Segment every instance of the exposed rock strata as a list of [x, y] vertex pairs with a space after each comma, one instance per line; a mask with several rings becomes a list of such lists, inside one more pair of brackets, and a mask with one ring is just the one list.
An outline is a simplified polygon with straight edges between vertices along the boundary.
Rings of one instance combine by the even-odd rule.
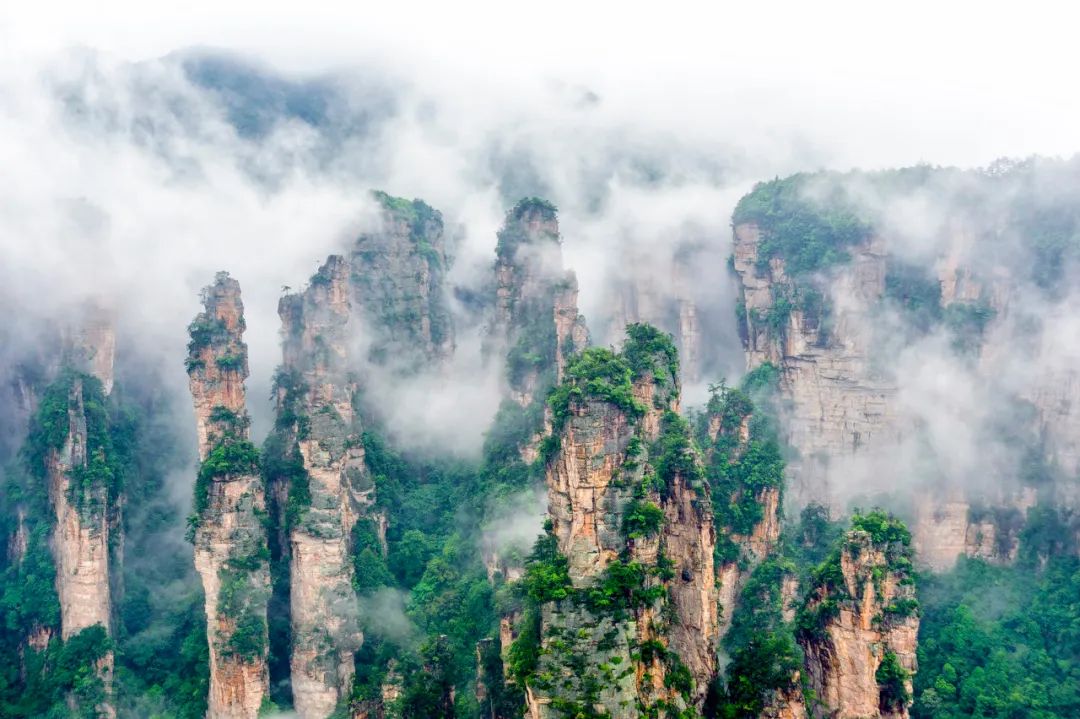
[[577, 283], [574, 274], [564, 269], [558, 222], [554, 207], [541, 200], [524, 199], [508, 212], [504, 226], [499, 232], [495, 270], [495, 303], [487, 350], [489, 356], [508, 359], [508, 384], [512, 398], [525, 408], [544, 394], [561, 376], [567, 357], [587, 345], [588, 335], [583, 320], [577, 309]]
[[350, 692], [353, 673], [353, 654], [362, 644], [350, 549], [353, 527], [374, 500], [374, 486], [365, 467], [359, 420], [354, 402], [358, 386], [349, 366], [353, 307], [349, 265], [341, 256], [332, 256], [313, 278], [305, 292], [282, 298], [278, 309], [283, 322], [284, 363], [278, 386], [279, 426], [300, 456], [302, 475], [293, 477], [286, 493], [291, 507], [289, 541], [292, 646], [291, 667], [295, 708], [301, 719], [326, 719]]
[[[903, 326], [903, 319], [890, 315], [893, 300], [886, 297], [886, 276], [892, 265], [888, 238], [870, 233], [846, 249], [850, 259], [797, 282], [787, 274], [785, 260], [779, 256], [762, 263], [758, 252], [764, 237], [757, 225], [748, 222], [735, 227], [733, 265], [739, 283], [741, 332], [750, 369], [768, 361], [778, 366], [784, 410], [781, 426], [786, 444], [793, 449], [788, 466], [789, 495], [797, 506], [812, 500], [840, 507], [854, 494], [891, 491], [888, 472], [922, 452], [927, 424], [925, 399], [902, 392], [891, 369], [896, 357], [882, 355], [895, 349], [902, 331], [886, 337], [882, 328]], [[1055, 340], [1056, 333], [1037, 328], [1016, 305], [1022, 289], [1008, 269], [987, 263], [976, 250], [978, 235], [971, 222], [957, 219], [947, 224], [941, 252], [927, 272], [941, 305], [932, 309], [948, 319], [950, 307], [970, 308], [989, 318], [979, 331], [950, 328], [944, 319], [938, 329], [971, 356], [954, 358], [974, 384], [972, 391], [985, 391], [995, 398], [1011, 396], [1016, 407], [1009, 416], [1010, 431], [1024, 435], [1039, 459], [1063, 477], [1075, 472], [1080, 451], [1080, 435], [1070, 430], [1080, 425], [1080, 387], [1075, 369], [1063, 361], [1026, 384], [999, 389], [995, 383], [1014, 373], [1018, 346], [1029, 346], [1046, 361], [1070, 357], [1071, 350]], [[1015, 528], [1006, 515], [1027, 509], [1028, 501], [971, 491], [975, 485], [1011, 486], [1019, 496], [1029, 492], [1021, 465], [1033, 463], [1030, 456], [1014, 467], [1015, 456], [1003, 456], [973, 476], [963, 468], [950, 470], [950, 462], [934, 461], [943, 474], [934, 478], [932, 507], [925, 499], [917, 504], [918, 519], [913, 528], [918, 552], [933, 569], [950, 568], [959, 554], [1005, 562], [1015, 554]], [[795, 301], [785, 306], [808, 283], [821, 293], [827, 310]], [[987, 504], [994, 521], [967, 521], [966, 505]], [[971, 433], [1001, 431], [977, 425], [986, 418], [971, 417]], [[987, 446], [987, 451], [1014, 455], [1018, 451]], [[1071, 326], [1065, 315], [1054, 319], [1056, 325]], [[986, 481], [986, 472], [997, 473], [993, 482]]]
[[[547, 464], [550, 531], [560, 555], [567, 558], [569, 580], [574, 590], [590, 592], [613, 574], [641, 567], [643, 585], [633, 589], [649, 596], [632, 602], [627, 615], [567, 600], [542, 606], [542, 654], [537, 679], [526, 688], [530, 717], [560, 717], [578, 702], [591, 703], [616, 718], [636, 717], [646, 707], [699, 705], [714, 672], [717, 634], [717, 598], [712, 559], [715, 537], [707, 488], [700, 470], [671, 469], [672, 456], [660, 454], [662, 445], [693, 467], [699, 462], [688, 443], [680, 450], [670, 449], [671, 433], [685, 431], [672, 425], [678, 406], [678, 380], [663, 354], [633, 383], [633, 394], [643, 411], [639, 417], [604, 399], [586, 397], [570, 404], [564, 426], [559, 429], [559, 448]], [[633, 507], [652, 506], [659, 509], [655, 530], [634, 530], [626, 513]], [[590, 678], [578, 676], [571, 667], [576, 660], [596, 669]], [[667, 472], [663, 490], [642, 482], [659, 471]]]
[[[49, 453], [46, 461], [50, 496], [56, 520], [52, 540], [57, 572], [56, 585], [61, 611], [61, 637], [66, 640], [93, 626], [104, 627], [107, 635], [112, 633], [112, 609], [110, 575], [111, 554], [109, 537], [115, 522], [113, 500], [99, 468], [106, 466], [105, 448], [92, 444], [88, 432], [85, 375], [73, 375], [68, 392], [67, 431], [62, 447]], [[114, 654], [110, 651], [103, 656], [96, 668], [105, 688], [106, 703], [97, 709], [108, 717], [116, 716], [111, 700]], [[100, 415], [106, 410], [99, 404], [95, 411]], [[99, 391], [94, 401], [100, 403], [103, 399]]]
[[[849, 532], [841, 548], [836, 572], [821, 577], [822, 584], [813, 590], [803, 611], [806, 617], [798, 639], [804, 651], [808, 678], [819, 704], [811, 708], [813, 716], [834, 719], [859, 719], [867, 717], [907, 717], [912, 689], [911, 676], [916, 669], [916, 645], [919, 621], [916, 611], [911, 608], [915, 591], [904, 549], [896, 544], [875, 544], [867, 532], [857, 529]], [[903, 675], [888, 682], [879, 670], [886, 661], [899, 668]]]
[[250, 442], [244, 385], [248, 373], [247, 349], [241, 337], [245, 328], [239, 283], [221, 272], [214, 283], [203, 291], [204, 311], [192, 322], [188, 362], [190, 385], [195, 409], [199, 455], [202, 465], [196, 487], [194, 540], [196, 565], [204, 586], [210, 666], [207, 719], [252, 719], [257, 716], [268, 691], [266, 610], [269, 591], [265, 525], [265, 499], [254, 448]]
[[399, 371], [409, 372], [448, 360], [454, 349], [453, 328], [445, 295], [444, 280], [447, 264], [442, 215], [420, 200], [410, 201], [375, 192], [374, 197], [380, 208], [377, 226], [360, 234], [351, 248], [348, 257], [350, 267], [349, 282], [353, 299], [353, 311], [363, 323], [364, 334], [362, 339], [367, 346], [367, 359], [377, 364], [388, 365]]

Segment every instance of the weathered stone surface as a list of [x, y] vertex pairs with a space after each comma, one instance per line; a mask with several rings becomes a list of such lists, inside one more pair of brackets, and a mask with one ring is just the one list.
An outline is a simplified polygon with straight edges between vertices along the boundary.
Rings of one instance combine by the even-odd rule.
[[[250, 462], [242, 471], [235, 470], [202, 479], [196, 489], [206, 493], [194, 533], [195, 565], [203, 581], [210, 660], [210, 684], [207, 719], [255, 719], [268, 691], [266, 606], [269, 595], [269, 571], [265, 557], [267, 540], [261, 517], [265, 514], [264, 485]], [[192, 325], [192, 340], [188, 362], [190, 386], [195, 410], [200, 460], [205, 462], [217, 448], [233, 443], [250, 443], [244, 385], [247, 374], [247, 350], [241, 336], [245, 329], [239, 283], [221, 272], [214, 283], [203, 291], [204, 310]]]
[[618, 273], [606, 289], [604, 306], [607, 310], [608, 336], [600, 338], [606, 343], [618, 344], [626, 325], [634, 323], [648, 323], [672, 334], [679, 350], [682, 381], [695, 382], [701, 379], [702, 334], [698, 314], [698, 303], [692, 292], [694, 288], [689, 277], [693, 273], [687, 264], [695, 254], [658, 257], [634, 251], [631, 246]]
[[419, 200], [408, 201], [376, 192], [374, 196], [380, 207], [377, 226], [359, 235], [349, 253], [350, 276], [349, 281], [353, 297], [353, 312], [363, 321], [369, 360], [407, 372], [448, 360], [454, 350], [453, 327], [445, 295], [444, 280], [447, 264], [442, 215]]
[[[700, 477], [691, 478], [676, 472], [661, 492], [655, 487], [636, 494], [645, 477], [653, 475], [658, 457], [649, 457], [650, 447], [660, 438], [664, 412], [678, 409], [678, 381], [657, 361], [659, 376], [647, 371], [634, 382], [633, 395], [644, 409], [643, 416], [628, 416], [624, 410], [602, 399], [587, 398], [571, 403], [568, 417], [559, 431], [559, 449], [547, 464], [549, 519], [559, 553], [567, 558], [570, 582], [580, 591], [596, 587], [614, 564], [629, 562], [642, 567], [667, 569], [646, 572], [641, 591], [664, 588], [656, 600], [639, 605], [622, 614], [598, 613], [570, 600], [546, 604], [542, 611], [542, 654], [536, 682], [527, 687], [528, 715], [542, 719], [561, 716], [568, 702], [590, 701], [613, 717], [637, 717], [642, 708], [665, 702], [674, 707], [700, 705], [716, 667], [716, 644], [718, 640], [717, 589], [713, 568], [715, 536], [707, 488]], [[626, 536], [626, 513], [632, 502], [648, 502], [663, 513], [657, 532]], [[675, 665], [683, 665], [694, 682], [685, 697], [668, 678]], [[594, 669], [585, 677], [572, 668], [581, 664]]]
[[[854, 530], [848, 533], [839, 557], [843, 585], [816, 587], [807, 604], [807, 611], [822, 612], [822, 622], [815, 635], [800, 634], [799, 641], [804, 651], [808, 678], [821, 704], [812, 708], [813, 716], [835, 719], [859, 719], [867, 717], [908, 717], [908, 702], [900, 706], [885, 706], [876, 674], [887, 652], [895, 654], [899, 666], [912, 675], [916, 669], [916, 646], [919, 623], [917, 612], [890, 612], [889, 608], [914, 599], [915, 585], [905, 570], [899, 569], [892, 554], [897, 548], [874, 544], [866, 532]], [[910, 676], [905, 682], [908, 697], [912, 690]], [[826, 608], [833, 602], [838, 608], [831, 612]]]
[[880, 441], [897, 441], [900, 431], [895, 412], [896, 385], [874, 371], [870, 358], [872, 338], [867, 331], [869, 314], [884, 291], [886, 249], [879, 238], [871, 237], [851, 251], [852, 261], [836, 271], [829, 281], [835, 306], [827, 339], [819, 320], [797, 309], [791, 312], [783, 332], [777, 335], [763, 319], [774, 305], [776, 293], [789, 286], [782, 259], [771, 260], [768, 271], [760, 273], [757, 263], [761, 231], [753, 224], [740, 224], [735, 229], [734, 267], [740, 282], [743, 334], [749, 369], [770, 361], [780, 369], [780, 385], [787, 409], [782, 424], [783, 439], [798, 452], [788, 466], [788, 488], [796, 503], [836, 501], [828, 468]]
[[[784, 441], [793, 449], [788, 466], [788, 496], [796, 506], [815, 501], [839, 507], [858, 492], [887, 492], [912, 480], [888, 474], [902, 462], [912, 463], [928, 424], [933, 424], [926, 398], [901, 391], [893, 357], [882, 356], [882, 347], [894, 346], [896, 339], [881, 334], [900, 320], [889, 320], [883, 302], [890, 238], [870, 235], [849, 249], [850, 260], [815, 276], [812, 281], [831, 304], [830, 323], [825, 333], [819, 319], [795, 308], [780, 332], [768, 322], [769, 311], [794, 285], [781, 258], [772, 259], [765, 270], [757, 260], [762, 233], [755, 224], [739, 224], [734, 232], [734, 266], [739, 282], [742, 334], [750, 369], [768, 361], [779, 367], [783, 412], [781, 424]], [[1034, 416], [1028, 421], [1017, 411], [1002, 421], [1031, 436], [1048, 463], [1069, 477], [1080, 464], [1080, 384], [1070, 343], [1056, 339], [1076, 326], [1068, 301], [1047, 311], [1052, 315], [1035, 330], [1022, 310], [1025, 289], [1008, 268], [979, 262], [978, 235], [968, 223], [958, 220], [948, 223], [939, 254], [931, 269], [941, 289], [941, 308], [960, 302], [987, 308], [993, 316], [974, 349], [974, 361], [956, 361], [941, 371], [961, 372], [975, 391], [1028, 403]], [[1002, 460], [980, 470], [952, 470], [948, 462], [936, 461], [935, 486], [914, 496], [917, 520], [912, 529], [920, 561], [938, 571], [952, 566], [960, 554], [1005, 561], [1015, 553], [1013, 538], [998, 531], [1000, 520], [1014, 510], [1025, 511], [1028, 503], [1016, 498], [1031, 490], [1021, 486], [1007, 456], [1016, 449], [987, 447], [987, 452], [997, 451]], [[966, 506], [985, 504], [998, 520], [978, 523], [968, 522]], [[1039, 372], [1018, 374], [1017, 361], [1027, 351], [1040, 364]], [[972, 433], [986, 417], [970, 417]], [[1012, 487], [1007, 493], [994, 493], [999, 486]]]
[[1015, 559], [1019, 549], [1019, 536], [1025, 521], [1027, 510], [1035, 506], [1037, 500], [1036, 491], [1031, 487], [1020, 492], [998, 498], [990, 508], [975, 508], [958, 493], [945, 499], [929, 494], [920, 497], [915, 503], [915, 522], [912, 532], [917, 562], [935, 571], [942, 572], [952, 569], [960, 556], [983, 559], [996, 564], [1007, 564]]
[[524, 200], [509, 211], [499, 235], [495, 273], [495, 304], [485, 350], [490, 357], [508, 360], [508, 390], [512, 398], [525, 408], [560, 379], [567, 357], [588, 345], [588, 333], [577, 307], [578, 286], [574, 273], [564, 270], [558, 222], [554, 208], [539, 200]]
[[116, 346], [116, 335], [112, 312], [97, 302], [89, 301], [83, 309], [79, 321], [65, 333], [64, 341], [70, 362], [73, 366], [98, 378], [101, 382], [106, 395], [111, 393], [114, 382], [114, 369]]
[[[109, 540], [119, 524], [118, 508], [114, 506], [107, 486], [99, 482], [88, 483], [77, 481], [77, 474], [93, 462], [104, 459], [91, 454], [102, 450], [89, 447], [88, 424], [83, 376], [77, 375], [72, 379], [68, 395], [67, 432], [62, 448], [49, 452], [46, 463], [50, 501], [56, 518], [51, 541], [56, 565], [56, 585], [61, 611], [60, 637], [68, 639], [96, 625], [102, 626], [108, 636], [112, 634], [112, 592], [110, 578], [114, 556]], [[107, 700], [97, 709], [107, 717], [116, 716], [112, 701], [114, 654], [109, 650], [95, 668], [104, 685]], [[41, 628], [30, 638], [29, 646], [43, 650], [50, 635], [47, 629]]]
[[[352, 583], [353, 567], [349, 550], [353, 526], [373, 501], [374, 487], [365, 468], [359, 421], [353, 401], [358, 385], [350, 370], [350, 333], [354, 326], [349, 264], [341, 256], [331, 256], [303, 293], [283, 297], [278, 309], [283, 322], [284, 369], [291, 387], [279, 387], [279, 416], [287, 413], [295, 419], [287, 434], [301, 455], [311, 498], [290, 528], [289, 542], [292, 645], [291, 666], [295, 708], [301, 719], [326, 719], [349, 693], [353, 672], [353, 652], [361, 646], [357, 599]], [[280, 491], [288, 496], [295, 488]]]

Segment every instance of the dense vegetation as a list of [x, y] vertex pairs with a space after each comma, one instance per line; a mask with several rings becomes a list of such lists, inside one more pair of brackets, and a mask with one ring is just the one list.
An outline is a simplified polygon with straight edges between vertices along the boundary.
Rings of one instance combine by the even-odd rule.
[[945, 575], [923, 577], [920, 588], [923, 611], [918, 653], [919, 671], [915, 676], [915, 703], [911, 714], [918, 719], [957, 719], [969, 717], [1011, 717], [1039, 719], [1080, 715], [1080, 561], [1074, 556], [1052, 556], [1041, 569], [1035, 563], [1023, 561], [1012, 567], [994, 567], [981, 560], [961, 559], [956, 569]]
[[[200, 718], [205, 714], [208, 674], [202, 594], [196, 581], [190, 555], [181, 538], [182, 515], [166, 482], [187, 460], [174, 432], [162, 419], [171, 409], [152, 382], [131, 382], [142, 388], [141, 394], [127, 392], [121, 383], [107, 399], [98, 380], [67, 370], [42, 391], [42, 398], [20, 455], [5, 471], [0, 532], [11, 537], [18, 508], [23, 510], [27, 535], [26, 552], [20, 559], [4, 553], [0, 611], [4, 617], [0, 638], [0, 716], [59, 719], [93, 717], [105, 690], [93, 664], [106, 652], [114, 651], [116, 666], [114, 681], [119, 712], [125, 716]], [[55, 565], [48, 544], [54, 518], [47, 491], [46, 457], [66, 441], [72, 385], [81, 382], [89, 446], [106, 472], [82, 476], [81, 497], [115, 497], [123, 490], [126, 510], [121, 513], [110, 500], [106, 514], [112, 536], [123, 530], [126, 557], [119, 580], [118, 616], [110, 639], [99, 624], [62, 641], [59, 637], [60, 609], [55, 587]], [[29, 632], [49, 632], [40, 651], [23, 647]], [[89, 492], [100, 480], [109, 483], [106, 493]]]
[[758, 184], [736, 206], [732, 220], [734, 224], [755, 223], [763, 233], [758, 248], [758, 262], [761, 270], [766, 270], [769, 260], [782, 257], [787, 274], [794, 276], [809, 274], [849, 260], [848, 248], [864, 239], [869, 231], [869, 226], [845, 187], [830, 176], [799, 174]]
[[[696, 417], [698, 443], [710, 449], [707, 453], [707, 475], [713, 498], [714, 517], [717, 527], [717, 559], [722, 562], [738, 561], [741, 557], [733, 535], [748, 536], [763, 516], [762, 492], [782, 488], [784, 465], [776, 429], [775, 400], [779, 377], [777, 368], [769, 363], [764, 363], [745, 376], [739, 388], [729, 387], [723, 382], [710, 388], [712, 392], [705, 412]], [[715, 438], [710, 438], [710, 423], [714, 424]]]

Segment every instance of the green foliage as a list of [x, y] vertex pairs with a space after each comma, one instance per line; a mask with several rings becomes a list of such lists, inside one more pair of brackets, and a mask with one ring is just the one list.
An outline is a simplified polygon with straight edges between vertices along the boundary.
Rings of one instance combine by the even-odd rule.
[[1057, 507], [1041, 502], [1028, 510], [1026, 521], [1020, 534], [1019, 559], [1021, 565], [1030, 568], [1034, 568], [1047, 561], [1050, 557], [1077, 554], [1078, 546], [1076, 520], [1066, 521], [1067, 513]]
[[734, 224], [756, 223], [763, 233], [758, 248], [758, 261], [764, 271], [771, 258], [784, 258], [786, 274], [795, 277], [815, 272], [848, 260], [850, 256], [847, 249], [865, 238], [871, 229], [841, 184], [829, 182], [829, 177], [798, 174], [787, 178], [758, 183], [751, 192], [740, 200], [735, 209], [732, 220]]
[[953, 346], [958, 352], [969, 353], [976, 351], [982, 339], [986, 327], [996, 314], [992, 307], [982, 302], [973, 303], [963, 302], [954, 302], [945, 307], [943, 311], [943, 322], [953, 337]]
[[[767, 363], [760, 366], [746, 376], [742, 389], [729, 388], [723, 383], [712, 388], [707, 417], [717, 418], [719, 426], [708, 456], [709, 460], [705, 471], [712, 494], [714, 517], [718, 532], [718, 560], [729, 561], [737, 560], [737, 550], [729, 539], [729, 535], [749, 535], [764, 516], [761, 501], [763, 491], [782, 488], [785, 464], [771, 413], [757, 408], [751, 396], [759, 396], [766, 411], [770, 406], [768, 400], [779, 378], [775, 366]], [[710, 443], [703, 424], [699, 429], [699, 442]], [[740, 431], [745, 422], [749, 434], [744, 441]]]
[[[267, 598], [267, 590], [255, 584], [249, 562], [240, 561], [238, 566], [231, 564], [219, 570], [220, 587], [218, 599], [218, 613], [236, 623], [232, 633], [223, 639], [219, 651], [226, 656], [232, 655], [250, 661], [266, 654], [268, 629], [265, 614], [261, 609]], [[259, 556], [250, 561], [261, 564], [267, 557]]]
[[[441, 230], [442, 222], [442, 217], [440, 213], [419, 199], [410, 200], [392, 196], [383, 191], [375, 190], [371, 194], [381, 205], [384, 209], [394, 214], [409, 223], [413, 239], [418, 240], [424, 236], [428, 224], [437, 223]], [[434, 259], [436, 267], [441, 264], [441, 259], [436, 255]]]
[[928, 331], [940, 321], [942, 315], [940, 282], [925, 268], [890, 257], [886, 267], [884, 296], [902, 311], [910, 324], [923, 332]]
[[763, 362], [745, 375], [740, 386], [743, 393], [750, 397], [757, 397], [774, 393], [779, 388], [780, 370], [776, 365], [770, 362]]
[[676, 477], [681, 477], [685, 484], [700, 493], [705, 493], [707, 489], [704, 481], [705, 473], [694, 445], [689, 422], [674, 411], [666, 410], [661, 419], [660, 436], [651, 454], [659, 478], [663, 496], [673, 487]]
[[876, 671], [875, 678], [879, 686], [879, 708], [884, 712], [893, 712], [900, 711], [911, 699], [906, 683], [910, 678], [910, 673], [901, 666], [895, 653], [891, 651], [886, 651], [881, 662]]
[[662, 525], [664, 517], [663, 510], [653, 502], [647, 501], [642, 501], [635, 499], [625, 508], [623, 530], [627, 537], [634, 539], [653, 536], [658, 533]]
[[[879, 570], [893, 572], [902, 584], [913, 583], [911, 539], [910, 533], [902, 521], [883, 510], [876, 509], [866, 513], [855, 513], [851, 519], [851, 530], [834, 541], [826, 557], [809, 575], [807, 582], [810, 589], [805, 602], [796, 615], [796, 627], [799, 635], [808, 642], [820, 639], [827, 623], [839, 614], [842, 602], [853, 599], [848, 593], [842, 569], [841, 558], [844, 551], [858, 552], [867, 540], [875, 548], [884, 553], [886, 566]], [[885, 608], [885, 617], [899, 619], [918, 612], [919, 605], [916, 599], [902, 599]]]
[[573, 590], [568, 573], [568, 560], [558, 552], [556, 538], [548, 532], [537, 539], [532, 552], [527, 561], [525, 574], [522, 583], [523, 593], [536, 605], [552, 601], [559, 601], [567, 598]]
[[383, 586], [393, 586], [394, 578], [387, 565], [374, 521], [367, 519], [359, 519], [353, 529], [351, 554], [353, 558], [354, 570], [353, 585], [359, 596], [364, 596]]
[[215, 438], [216, 442], [201, 465], [195, 484], [194, 518], [190, 525], [197, 526], [209, 505], [210, 484], [216, 478], [234, 476], [257, 475], [260, 471], [258, 450], [251, 442], [231, 433], [225, 433], [222, 437]]
[[923, 577], [920, 583], [922, 610], [918, 649], [919, 672], [915, 675], [915, 701], [911, 715], [916, 719], [959, 719], [967, 717], [1018, 717], [1040, 719], [1080, 715], [1080, 632], [1077, 617], [1080, 612], [1080, 559], [1059, 556], [1050, 558], [1041, 573], [1033, 572], [1031, 566], [993, 567], [980, 560], [960, 559], [955, 569], [948, 574]]
[[669, 373], [672, 378], [679, 378], [679, 364], [678, 351], [671, 336], [647, 323], [633, 323], [626, 326], [626, 337], [621, 354], [633, 373], [634, 378], [641, 377], [648, 373], [652, 373], [659, 382], [662, 378], [662, 371]]
[[893, 545], [898, 544], [904, 547], [909, 547], [911, 543], [911, 535], [903, 521], [883, 510], [876, 509], [866, 513], [857, 513], [851, 517], [851, 529], [864, 531], [868, 533], [872, 542], [876, 545]]
[[609, 402], [632, 418], [636, 418], [644, 414], [645, 409], [633, 396], [633, 372], [629, 364], [624, 358], [605, 348], [593, 347], [585, 350], [571, 359], [565, 370], [565, 380], [552, 393], [548, 401], [552, 409], [556, 431], [560, 428], [569, 416], [571, 407], [589, 399]]
[[583, 590], [581, 598], [589, 611], [595, 614], [610, 613], [621, 619], [630, 611], [650, 606], [667, 595], [665, 585], [653, 580], [659, 573], [660, 568], [647, 566], [637, 561], [630, 560], [625, 556], [608, 565], [595, 585]]
[[731, 656], [724, 693], [714, 714], [718, 717], [748, 719], [760, 716], [767, 698], [775, 691], [793, 688], [795, 671], [801, 668], [801, 656], [790, 628], [783, 623], [781, 587], [786, 577], [794, 573], [797, 568], [789, 561], [774, 556], [757, 566], [742, 589], [730, 629], [724, 639], [723, 645]]
[[532, 212], [538, 212], [543, 220], [551, 220], [555, 219], [557, 212], [557, 207], [548, 201], [538, 197], [528, 197], [521, 200], [509, 211], [508, 216], [516, 220], [520, 220], [526, 215]]
[[243, 366], [246, 359], [243, 354], [226, 354], [215, 358], [215, 363], [218, 369], [225, 371], [239, 371]]

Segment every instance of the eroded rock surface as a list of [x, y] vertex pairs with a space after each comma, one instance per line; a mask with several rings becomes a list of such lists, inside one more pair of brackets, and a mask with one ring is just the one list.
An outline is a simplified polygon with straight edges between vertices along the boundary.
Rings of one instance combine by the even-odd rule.
[[248, 372], [247, 349], [241, 337], [245, 328], [239, 283], [222, 272], [203, 293], [204, 311], [192, 322], [187, 366], [195, 411], [201, 466], [196, 488], [193, 540], [195, 547], [195, 564], [204, 586], [210, 666], [210, 684], [207, 719], [254, 719], [268, 693], [267, 647], [267, 602], [270, 595], [267, 541], [264, 521], [266, 505], [256, 449], [251, 445], [244, 385]]

